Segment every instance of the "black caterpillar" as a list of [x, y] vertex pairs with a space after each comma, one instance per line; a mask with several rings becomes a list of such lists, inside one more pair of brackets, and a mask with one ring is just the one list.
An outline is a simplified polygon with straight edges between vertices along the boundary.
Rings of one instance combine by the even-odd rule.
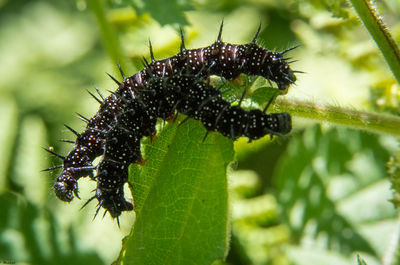
[[[156, 133], [157, 117], [165, 120], [174, 116], [176, 112], [201, 121], [208, 131], [217, 131], [234, 140], [243, 135], [251, 140], [260, 138], [268, 134], [272, 136], [285, 134], [291, 131], [291, 116], [287, 113], [275, 113], [265, 114], [266, 107], [264, 111], [256, 110], [244, 111], [239, 105], [233, 106], [222, 98], [222, 91], [206, 83], [205, 79], [214, 74], [227, 79], [236, 78], [240, 73], [261, 76], [276, 83], [279, 89], [285, 90], [296, 81], [296, 77], [283, 56], [289, 49], [282, 52], [273, 52], [262, 48], [255, 44], [260, 28], [260, 26], [251, 44], [237, 45], [221, 42], [222, 24], [221, 25], [217, 41], [209, 47], [190, 50], [185, 49], [183, 34], [181, 33], [182, 42], [180, 53], [167, 59], [155, 61], [150, 43], [151, 63], [145, 62], [145, 68], [127, 79], [120, 68], [123, 79], [122, 83], [110, 76], [120, 87], [106, 99], [98, 92], [101, 99], [90, 93], [101, 105], [99, 110], [91, 120], [79, 115], [87, 124], [87, 128], [80, 134], [65, 124], [77, 137], [76, 141], [68, 141], [74, 143], [74, 148], [65, 157], [46, 149], [49, 152], [63, 160], [63, 165], [45, 169], [50, 170], [58, 168], [64, 169], [53, 186], [58, 199], [69, 202], [75, 196], [79, 198], [77, 181], [81, 177], [89, 176], [97, 182], [96, 193], [84, 206], [96, 197], [99, 203], [96, 214], [102, 206], [114, 218], [118, 218], [122, 211], [133, 210], [133, 205], [124, 199], [123, 186], [128, 180], [128, 168], [131, 163], [141, 162], [140, 141], [144, 136], [150, 137]], [[96, 167], [92, 165], [93, 160], [102, 154], [102, 159]], [[92, 176], [95, 169], [97, 176]]]

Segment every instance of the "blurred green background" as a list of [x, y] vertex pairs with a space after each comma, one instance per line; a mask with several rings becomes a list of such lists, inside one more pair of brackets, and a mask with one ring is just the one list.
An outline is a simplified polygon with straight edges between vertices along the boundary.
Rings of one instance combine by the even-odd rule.
[[[216, 39], [220, 22], [224, 19], [223, 41], [245, 43], [251, 40], [260, 21], [262, 25], [259, 43], [268, 49], [280, 50], [300, 44], [289, 56], [299, 61], [292, 64], [294, 69], [304, 71], [284, 99], [290, 101], [300, 101], [331, 105], [349, 109], [399, 115], [399, 87], [375, 44], [347, 2], [326, 0], [306, 1], [250, 0], [143, 1], [131, 0], [100, 1], [0, 0], [0, 261], [13, 261], [19, 264], [110, 264], [118, 257], [122, 238], [130, 232], [135, 213], [124, 213], [121, 218], [121, 230], [109, 216], [92, 220], [95, 212], [94, 203], [80, 211], [83, 201], [75, 200], [68, 204], [57, 200], [50, 187], [57, 175], [39, 171], [59, 163], [40, 148], [51, 146], [59, 153], [66, 154], [71, 147], [58, 139], [73, 139], [62, 123], [68, 124], [80, 131], [85, 125], [74, 117], [75, 111], [89, 117], [97, 111], [98, 105], [85, 91], [95, 85], [103, 91], [114, 90], [115, 86], [104, 73], [109, 72], [117, 76], [116, 61], [120, 62], [129, 75], [141, 69], [141, 57], [148, 57], [148, 38], [152, 40], [156, 58], [164, 58], [175, 54], [179, 48], [178, 26], [184, 27], [187, 47], [196, 48], [209, 45]], [[294, 117], [291, 136], [271, 141], [267, 138], [247, 144], [246, 138], [235, 143], [236, 160], [229, 170], [232, 228], [231, 247], [226, 261], [231, 264], [356, 264], [356, 254], [360, 254], [368, 264], [400, 264], [398, 249], [400, 226], [397, 212], [390, 200], [393, 196], [386, 165], [400, 145], [394, 136], [375, 134]], [[400, 1], [378, 1], [378, 6], [394, 38], [400, 38]], [[95, 182], [80, 180], [81, 199], [85, 200], [91, 197]]]

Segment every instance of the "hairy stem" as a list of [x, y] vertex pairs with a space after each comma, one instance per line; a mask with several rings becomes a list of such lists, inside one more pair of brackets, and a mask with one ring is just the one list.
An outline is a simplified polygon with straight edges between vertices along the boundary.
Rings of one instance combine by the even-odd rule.
[[277, 100], [274, 109], [280, 112], [284, 111], [288, 112], [294, 116], [323, 121], [371, 132], [391, 134], [391, 135], [400, 136], [400, 118], [394, 116], [357, 111], [334, 106], [327, 106], [313, 103], [298, 101]]
[[364, 25], [376, 43], [383, 55], [398, 83], [400, 83], [400, 52], [396, 44], [379, 14], [374, 0], [349, 0], [354, 9]]

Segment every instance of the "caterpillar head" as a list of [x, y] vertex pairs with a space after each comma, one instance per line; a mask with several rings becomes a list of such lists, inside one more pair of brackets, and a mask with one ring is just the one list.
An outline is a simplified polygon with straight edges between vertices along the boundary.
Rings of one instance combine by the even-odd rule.
[[278, 66], [277, 75], [274, 80], [280, 90], [284, 90], [284, 91], [288, 89], [290, 85], [295, 83], [296, 79], [296, 77], [294, 73], [287, 63], [285, 62]]
[[54, 190], [56, 195], [60, 200], [68, 202], [72, 201], [74, 197], [74, 195], [79, 198], [78, 193], [78, 186], [77, 182], [72, 176], [71, 172], [67, 171], [69, 170], [64, 170], [59, 177], [58, 177], [56, 182], [53, 187]]

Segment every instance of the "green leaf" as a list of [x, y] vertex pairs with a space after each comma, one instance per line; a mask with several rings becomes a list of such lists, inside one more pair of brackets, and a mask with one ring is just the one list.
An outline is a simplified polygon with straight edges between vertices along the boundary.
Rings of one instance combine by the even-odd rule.
[[229, 239], [226, 167], [233, 158], [233, 148], [232, 141], [216, 133], [210, 133], [204, 143], [202, 141], [206, 132], [203, 126], [197, 121], [189, 120], [179, 127], [176, 123], [168, 125], [163, 129], [155, 142], [144, 147], [147, 161], [145, 167], [135, 166], [131, 172], [132, 193], [135, 200], [137, 217], [134, 227], [131, 233], [124, 241], [119, 260], [126, 264], [210, 264], [216, 260], [225, 258]]
[[280, 93], [275, 89], [267, 87], [261, 87], [254, 91], [254, 92], [252, 95], [251, 99], [255, 102], [261, 105], [262, 104], [269, 101], [272, 98], [274, 98]]

